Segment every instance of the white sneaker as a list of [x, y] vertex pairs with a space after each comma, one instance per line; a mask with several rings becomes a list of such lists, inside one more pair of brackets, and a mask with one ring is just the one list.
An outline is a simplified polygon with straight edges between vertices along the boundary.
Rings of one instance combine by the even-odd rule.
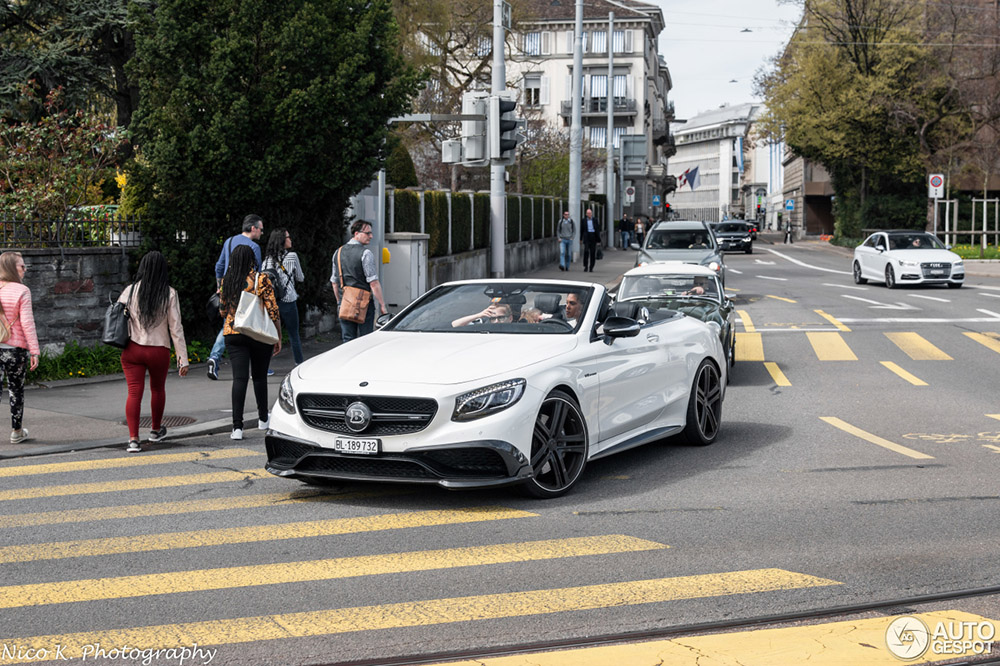
[[232, 430], [230, 437], [233, 440], [243, 440], [243, 430], [238, 428]]
[[13, 444], [17, 444], [25, 441], [29, 439], [29, 432], [27, 428], [23, 428], [21, 429], [12, 431], [10, 437], [10, 442]]
[[258, 424], [257, 428], [260, 430], [265, 431], [268, 429], [269, 425], [269, 417], [267, 420], [263, 420], [258, 422]]

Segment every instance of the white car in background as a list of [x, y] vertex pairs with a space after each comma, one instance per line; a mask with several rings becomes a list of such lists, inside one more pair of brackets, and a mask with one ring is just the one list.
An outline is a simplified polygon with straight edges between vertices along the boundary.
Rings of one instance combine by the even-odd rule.
[[965, 275], [964, 263], [959, 255], [951, 251], [932, 234], [915, 231], [880, 231], [874, 233], [855, 249], [852, 270], [855, 283], [863, 284], [868, 281], [883, 282], [890, 289], [900, 286], [922, 284], [946, 284], [953, 289], [963, 286]]
[[718, 329], [659, 305], [633, 302], [615, 304], [603, 285], [575, 281], [498, 279], [455, 282], [435, 287], [391, 318], [381, 317], [382, 328], [299, 364], [282, 382], [265, 437], [268, 472], [313, 482], [327, 479], [434, 484], [453, 489], [521, 484], [529, 494], [545, 499], [567, 493], [580, 478], [588, 461], [673, 435], [695, 445], [710, 445], [719, 433], [728, 368]]

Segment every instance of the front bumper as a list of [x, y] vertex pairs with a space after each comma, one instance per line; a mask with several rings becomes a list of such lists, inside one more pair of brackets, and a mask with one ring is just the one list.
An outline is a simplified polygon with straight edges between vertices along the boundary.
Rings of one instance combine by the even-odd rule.
[[308, 441], [280, 434], [272, 430], [265, 437], [267, 455], [266, 472], [282, 477], [431, 484], [450, 489], [462, 489], [496, 487], [521, 483], [532, 476], [529, 463], [515, 445], [499, 440], [483, 440], [409, 449], [404, 452], [384, 452], [375, 456], [342, 454]]

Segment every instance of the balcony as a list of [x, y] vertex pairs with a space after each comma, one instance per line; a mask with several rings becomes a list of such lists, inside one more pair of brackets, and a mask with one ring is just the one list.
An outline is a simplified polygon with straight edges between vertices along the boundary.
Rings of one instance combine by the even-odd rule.
[[[582, 117], [606, 116], [607, 112], [607, 97], [599, 98], [583, 98], [582, 111]], [[635, 116], [637, 112], [637, 105], [635, 99], [622, 98], [614, 97], [613, 112], [615, 116]], [[572, 115], [572, 103], [568, 99], [561, 102], [560, 116], [568, 117]]]

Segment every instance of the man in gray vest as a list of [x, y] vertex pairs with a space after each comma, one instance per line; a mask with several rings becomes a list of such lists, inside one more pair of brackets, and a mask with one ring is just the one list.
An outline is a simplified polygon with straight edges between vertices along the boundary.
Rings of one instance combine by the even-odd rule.
[[572, 244], [576, 236], [575, 223], [570, 217], [569, 211], [564, 211], [563, 216], [558, 225], [557, 233], [560, 243], [560, 270], [567, 272], [572, 261]]
[[374, 327], [374, 301], [378, 302], [382, 314], [388, 313], [378, 277], [374, 254], [367, 246], [372, 240], [372, 229], [370, 221], [357, 220], [351, 225], [352, 239], [336, 251], [333, 256], [331, 282], [338, 304], [342, 298], [341, 287], [341, 276], [338, 266], [338, 259], [343, 272], [343, 286], [350, 286], [371, 292], [373, 299], [369, 303], [364, 323], [349, 322], [341, 319], [340, 323], [343, 343], [371, 332]]

